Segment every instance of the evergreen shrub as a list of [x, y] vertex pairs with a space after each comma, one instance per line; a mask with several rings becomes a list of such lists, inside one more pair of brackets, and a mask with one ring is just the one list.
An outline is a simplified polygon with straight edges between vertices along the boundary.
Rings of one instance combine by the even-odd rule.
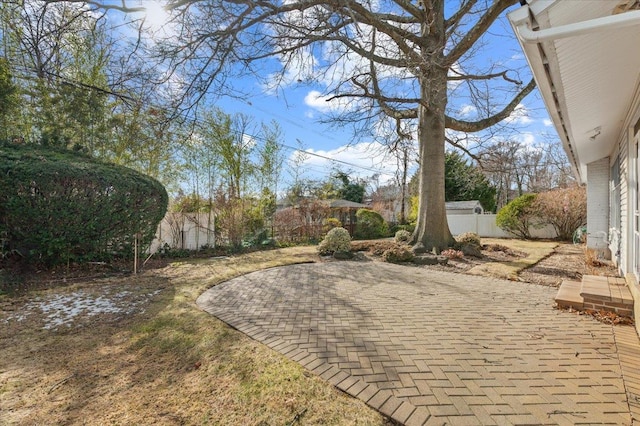
[[536, 194], [524, 194], [510, 202], [498, 211], [496, 218], [496, 224], [505, 231], [523, 239], [531, 239], [529, 227], [538, 225], [535, 222], [535, 216], [534, 205], [536, 198]]
[[355, 237], [359, 239], [375, 239], [385, 237], [388, 231], [388, 226], [380, 214], [372, 210], [366, 209], [359, 209], [356, 213], [356, 224]]
[[412, 236], [411, 232], [410, 232], [406, 230], [398, 230], [395, 234], [394, 238], [396, 242], [401, 243], [408, 243], [410, 240]]
[[32, 145], [18, 145], [0, 142], [0, 231], [0, 235], [6, 236], [5, 243], [10, 250], [16, 250], [25, 260], [53, 265], [72, 261], [107, 260], [115, 256], [122, 257], [132, 257], [134, 240], [137, 233], [141, 250], [149, 245], [154, 238], [158, 224], [164, 216], [167, 208], [168, 198], [165, 188], [156, 180], [126, 167], [109, 164], [88, 157], [78, 153]]
[[455, 239], [458, 245], [461, 246], [468, 245], [477, 247], [481, 247], [481, 241], [480, 236], [476, 233], [470, 232], [466, 232], [456, 236]]
[[401, 263], [414, 261], [413, 260], [415, 256], [410, 247], [404, 244], [396, 244], [396, 245], [386, 250], [382, 255], [383, 261], [391, 263]]
[[318, 246], [318, 252], [322, 255], [332, 255], [337, 252], [350, 252], [351, 248], [351, 238], [348, 231], [344, 228], [338, 227], [330, 230]]

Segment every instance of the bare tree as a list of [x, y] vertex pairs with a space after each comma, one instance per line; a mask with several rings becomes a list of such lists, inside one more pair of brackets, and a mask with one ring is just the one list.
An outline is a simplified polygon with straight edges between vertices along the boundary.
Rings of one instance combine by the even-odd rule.
[[[344, 113], [335, 119], [371, 126], [384, 117], [390, 117], [398, 122], [411, 121], [416, 122], [421, 169], [418, 220], [413, 238], [416, 248], [441, 250], [453, 243], [445, 213], [444, 174], [445, 128], [460, 132], [476, 132], [497, 124], [508, 117], [535, 85], [534, 81], [524, 84], [507, 70], [491, 65], [482, 70], [467, 72], [461, 64], [483, 46], [483, 36], [516, 0], [459, 0], [456, 6], [446, 0], [293, 0], [287, 1], [257, 0], [172, 0], [167, 3], [180, 29], [178, 36], [161, 44], [163, 64], [182, 76], [189, 107], [210, 93], [234, 93], [232, 76], [249, 75], [263, 78], [274, 87], [300, 82], [323, 81], [327, 87], [327, 100], [344, 105]], [[463, 83], [472, 88], [471, 94], [476, 104], [485, 106], [473, 121], [451, 115], [447, 109], [451, 82]], [[265, 60], [273, 70], [274, 58], [281, 66], [277, 76], [264, 74]], [[494, 95], [508, 92], [509, 96], [496, 100]], [[127, 3], [123, 0], [118, 8], [127, 12]], [[106, 6], [98, 1], [90, 1], [91, 5]]]
[[550, 143], [531, 146], [524, 145], [516, 141], [510, 140], [499, 142], [478, 153], [479, 165], [491, 183], [496, 189], [496, 204], [499, 209], [513, 199], [525, 193], [537, 193], [560, 188], [565, 188], [575, 184], [567, 158], [558, 143]]

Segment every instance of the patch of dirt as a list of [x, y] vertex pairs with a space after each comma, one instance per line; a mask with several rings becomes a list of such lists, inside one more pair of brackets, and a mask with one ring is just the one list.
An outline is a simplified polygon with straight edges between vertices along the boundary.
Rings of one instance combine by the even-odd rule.
[[519, 278], [523, 281], [555, 287], [559, 287], [564, 279], [580, 281], [584, 275], [618, 276], [617, 270], [611, 262], [603, 261], [586, 261], [590, 258], [585, 254], [585, 245], [563, 244], [559, 244], [551, 255], [531, 267], [520, 272]]
[[543, 285], [555, 287], [559, 287], [563, 279], [580, 280], [587, 272], [585, 257], [584, 246], [571, 244], [559, 244], [551, 255], [531, 267], [520, 272], [519, 277], [522, 281]]
[[[90, 262], [82, 264], [73, 264], [46, 269], [35, 265], [26, 265], [19, 263], [4, 262], [0, 264], [0, 295], [8, 294], [13, 297], [28, 294], [29, 292], [60, 288], [107, 279], [124, 278], [133, 274], [133, 261], [117, 260], [108, 263], [104, 262]], [[143, 265], [143, 258], [138, 265], [138, 271], [142, 272], [165, 267], [170, 263], [171, 259], [152, 257]]]
[[556, 306], [556, 309], [567, 312], [574, 313], [578, 315], [587, 315], [591, 316], [598, 321], [606, 324], [613, 325], [634, 325], [634, 319], [630, 317], [621, 316], [613, 312], [588, 310], [582, 311], [575, 310], [572, 308], [562, 308]]
[[[467, 256], [450, 258], [447, 265], [422, 265], [421, 267], [435, 270], [439, 270], [451, 272], [463, 273], [478, 265], [493, 262], [510, 262], [527, 256], [527, 254], [521, 251], [513, 249], [501, 244], [484, 244], [481, 251], [482, 257]], [[391, 240], [362, 240], [360, 241], [352, 241], [351, 246], [355, 255], [352, 260], [361, 261], [382, 261], [381, 257], [385, 251], [399, 244]]]
[[[551, 254], [531, 267], [523, 270], [518, 275], [518, 280], [558, 288], [564, 279], [579, 280], [586, 274], [594, 275], [617, 276], [617, 271], [610, 263], [587, 261], [584, 245], [576, 245], [568, 243], [560, 243]], [[511, 248], [505, 244], [483, 244], [481, 258], [469, 256], [465, 256], [461, 258], [451, 258], [447, 265], [428, 265], [420, 267], [437, 270], [460, 273], [464, 273], [479, 265], [494, 262], [502, 263], [511, 262], [527, 257], [527, 253]], [[381, 261], [380, 255], [386, 250], [396, 244], [392, 241], [386, 240], [379, 241], [352, 241], [352, 250], [358, 253], [353, 260], [366, 261]]]

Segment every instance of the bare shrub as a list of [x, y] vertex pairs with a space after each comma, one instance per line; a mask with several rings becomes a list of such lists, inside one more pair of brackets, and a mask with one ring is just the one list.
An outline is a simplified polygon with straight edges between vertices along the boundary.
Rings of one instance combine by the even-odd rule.
[[549, 223], [554, 227], [559, 239], [566, 241], [571, 241], [575, 230], [582, 226], [586, 221], [586, 188], [583, 186], [573, 186], [568, 188], [558, 189], [538, 194], [532, 206], [536, 216], [540, 218], [542, 223]]
[[312, 241], [319, 241], [328, 230], [325, 226], [325, 221], [332, 226], [337, 224], [335, 220], [330, 219], [331, 210], [315, 200], [301, 200], [297, 206], [284, 209], [277, 211], [274, 217], [274, 231], [278, 241], [283, 242], [294, 243]]
[[462, 251], [453, 249], [448, 249], [441, 252], [441, 255], [446, 257], [449, 259], [460, 259], [464, 258], [464, 254]]

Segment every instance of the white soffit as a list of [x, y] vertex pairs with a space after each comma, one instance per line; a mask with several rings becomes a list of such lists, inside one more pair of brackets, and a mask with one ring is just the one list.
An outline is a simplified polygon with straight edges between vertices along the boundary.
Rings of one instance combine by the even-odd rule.
[[[639, 81], [640, 71], [640, 25], [622, 27], [543, 42], [541, 46], [548, 60], [551, 79], [559, 102], [560, 112], [570, 140], [570, 144], [575, 153], [576, 165], [584, 178], [588, 163], [610, 155], [621, 134], [623, 124], [631, 105]], [[594, 19], [611, 15], [619, 1], [597, 0], [574, 1], [560, 0], [544, 6], [535, 18], [541, 30]], [[543, 93], [548, 108], [557, 108], [548, 93]], [[547, 78], [534, 68], [537, 80]], [[556, 128], [561, 124], [555, 119]], [[558, 115], [551, 110], [552, 117]]]

